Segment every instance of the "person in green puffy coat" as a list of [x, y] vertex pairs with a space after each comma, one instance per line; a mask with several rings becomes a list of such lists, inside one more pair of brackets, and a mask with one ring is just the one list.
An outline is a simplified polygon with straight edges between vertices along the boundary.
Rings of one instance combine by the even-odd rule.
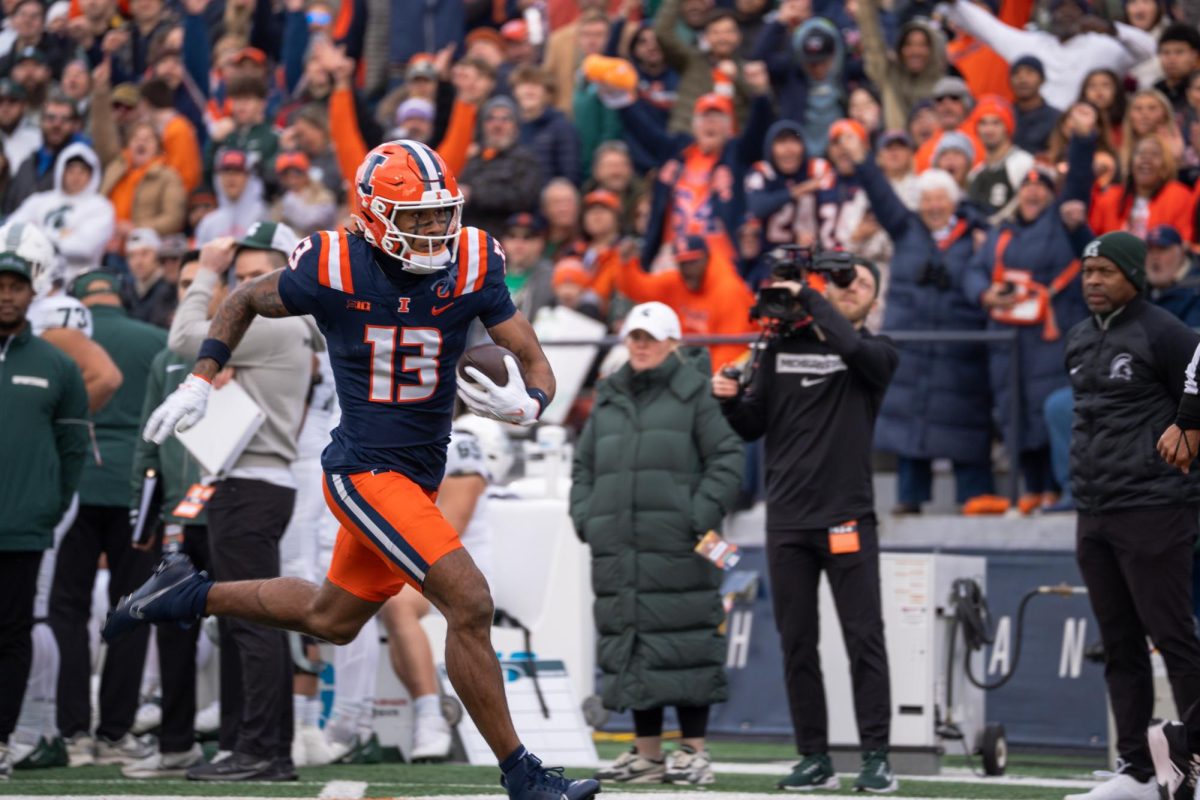
[[[718, 629], [725, 617], [720, 595], [721, 570], [694, 549], [702, 535], [718, 527], [737, 496], [744, 460], [741, 442], [725, 421], [708, 387], [709, 369], [705, 351], [694, 363], [679, 353], [680, 323], [674, 312], [662, 302], [638, 304], [628, 313], [622, 333], [630, 352], [630, 361], [598, 386], [596, 404], [575, 451], [569, 509], [578, 535], [591, 548], [595, 622], [599, 636], [597, 660], [603, 674], [602, 704], [609, 709], [634, 711], [635, 747], [595, 777], [618, 782], [712, 783], [713, 777], [705, 742], [709, 705], [727, 699], [725, 639]], [[681, 748], [664, 759], [661, 740], [664, 707], [676, 706], [682, 734]]]

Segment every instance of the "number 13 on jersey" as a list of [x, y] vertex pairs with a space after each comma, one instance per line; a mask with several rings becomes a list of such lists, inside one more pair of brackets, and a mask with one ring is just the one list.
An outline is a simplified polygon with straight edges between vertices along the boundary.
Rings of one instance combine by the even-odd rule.
[[[439, 379], [438, 372], [442, 343], [441, 333], [437, 328], [365, 325], [364, 342], [370, 345], [372, 353], [369, 398], [372, 402], [389, 403], [407, 403], [427, 400], [435, 394]], [[396, 346], [416, 348], [417, 353], [401, 355], [400, 373], [415, 373], [416, 382], [397, 382], [395, 375]]]

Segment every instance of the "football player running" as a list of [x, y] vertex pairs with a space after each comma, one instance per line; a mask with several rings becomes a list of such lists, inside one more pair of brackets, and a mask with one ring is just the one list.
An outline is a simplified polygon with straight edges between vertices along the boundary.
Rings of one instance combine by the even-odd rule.
[[156, 443], [202, 419], [212, 381], [256, 316], [313, 315], [328, 343], [342, 417], [322, 458], [326, 502], [341, 524], [330, 568], [321, 586], [296, 578], [213, 583], [181, 556], [168, 557], [144, 586], [118, 603], [103, 629], [107, 640], [148, 622], [193, 621], [206, 614], [230, 616], [300, 632], [338, 644], [349, 642], [385, 602], [408, 584], [438, 608], [448, 622], [445, 662], [450, 681], [498, 760], [510, 798], [522, 800], [583, 800], [600, 791], [595, 780], [567, 780], [560, 769], [548, 769], [521, 745], [511, 721], [499, 666], [489, 638], [493, 609], [487, 583], [434, 501], [445, 463], [457, 380], [454, 372], [473, 319], [480, 319], [495, 342], [516, 355], [503, 386], [472, 369], [473, 385], [460, 395], [473, 412], [519, 425], [532, 425], [553, 395], [555, 379], [530, 324], [515, 310], [504, 282], [504, 252], [485, 231], [460, 226], [464, 196], [441, 158], [425, 144], [401, 139], [375, 147], [357, 170], [355, 231], [320, 232], [302, 241], [286, 267], [238, 287], [219, 308], [191, 375], [150, 417], [143, 435]]

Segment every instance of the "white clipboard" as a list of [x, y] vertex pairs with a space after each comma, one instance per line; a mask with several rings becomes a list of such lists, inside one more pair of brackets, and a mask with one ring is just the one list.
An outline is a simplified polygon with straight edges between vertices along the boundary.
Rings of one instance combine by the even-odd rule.
[[210, 393], [205, 416], [187, 431], [174, 434], [201, 466], [203, 474], [221, 478], [230, 470], [255, 434], [265, 421], [266, 416], [255, 402], [234, 379], [224, 386]]

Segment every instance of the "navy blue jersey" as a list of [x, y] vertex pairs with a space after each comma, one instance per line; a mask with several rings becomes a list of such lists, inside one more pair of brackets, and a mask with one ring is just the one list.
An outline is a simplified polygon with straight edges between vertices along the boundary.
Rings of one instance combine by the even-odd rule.
[[818, 223], [818, 241], [823, 249], [850, 249], [849, 242], [841, 240], [838, 236], [838, 223], [845, 208], [854, 202], [856, 195], [862, 190], [856, 176], [846, 176], [833, 172], [828, 180], [823, 183], [816, 196]]
[[805, 194], [798, 200], [791, 195], [791, 188], [800, 183], [815, 179], [821, 181], [820, 190], [826, 190], [834, 185], [835, 175], [830, 165], [823, 158], [809, 158], [802, 174], [788, 176], [780, 174], [770, 161], [760, 161], [753, 165], [746, 175], [744, 182], [748, 212], [761, 222], [761, 248], [764, 253], [782, 244], [812, 244], [818, 237], [817, 191]]
[[348, 474], [383, 468], [406, 475], [423, 488], [436, 489], [443, 476], [456, 392], [456, 365], [466, 345], [469, 325], [478, 317], [487, 328], [503, 322], [517, 313], [504, 281], [505, 254], [497, 241], [480, 229], [464, 228], [460, 234], [457, 259], [445, 270], [426, 275], [410, 274], [359, 236], [344, 232], [319, 232], [301, 242], [280, 277], [279, 292], [284, 305], [294, 314], [311, 314], [326, 338], [342, 416], [321, 458], [324, 470]]

